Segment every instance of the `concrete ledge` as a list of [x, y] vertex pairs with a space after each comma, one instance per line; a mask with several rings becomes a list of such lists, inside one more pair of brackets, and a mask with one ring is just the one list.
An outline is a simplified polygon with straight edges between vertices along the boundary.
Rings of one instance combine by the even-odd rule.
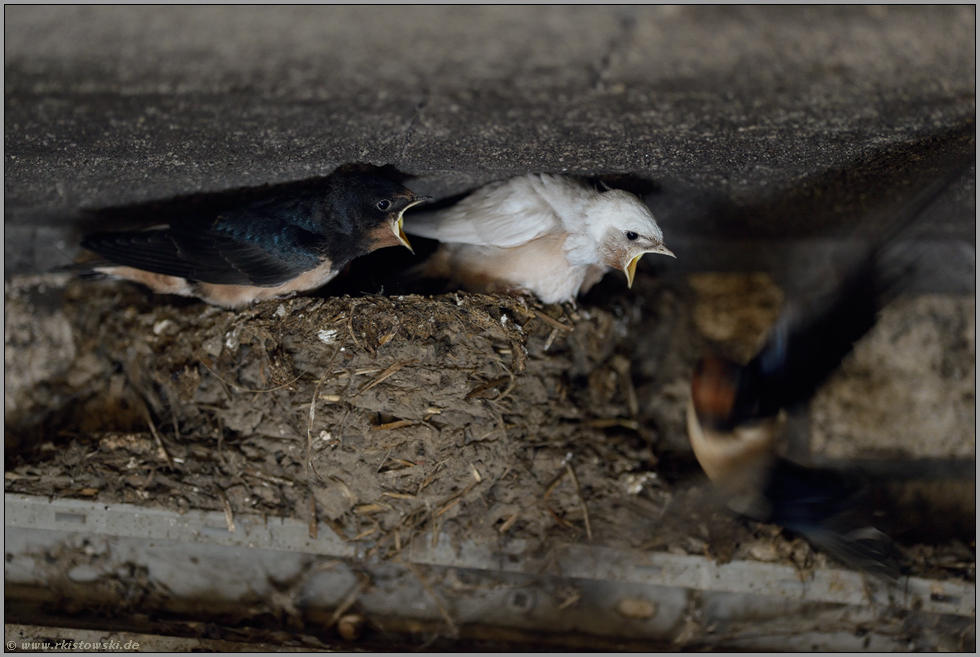
[[[964, 582], [903, 578], [895, 589], [889, 590], [858, 573], [840, 570], [815, 570], [811, 579], [803, 580], [794, 568], [746, 560], [719, 565], [703, 557], [655, 552], [638, 552], [582, 545], [566, 545], [553, 548], [545, 570], [568, 578], [644, 584], [707, 591], [759, 595], [803, 601], [850, 605], [883, 605], [894, 608], [964, 616], [976, 615], [975, 585]], [[324, 524], [320, 523], [315, 540], [309, 536], [309, 525], [293, 519], [239, 516], [231, 520], [222, 513], [191, 510], [184, 514], [123, 504], [109, 505], [69, 499], [49, 500], [25, 495], [5, 494], [5, 527], [232, 546], [323, 555], [344, 559], [363, 558], [371, 544], [343, 542]], [[480, 545], [468, 541], [454, 549], [447, 535], [433, 547], [431, 539], [415, 541], [403, 558], [415, 563], [433, 566], [529, 574], [542, 573], [542, 562], [526, 555], [526, 542], [517, 539], [498, 545]]]

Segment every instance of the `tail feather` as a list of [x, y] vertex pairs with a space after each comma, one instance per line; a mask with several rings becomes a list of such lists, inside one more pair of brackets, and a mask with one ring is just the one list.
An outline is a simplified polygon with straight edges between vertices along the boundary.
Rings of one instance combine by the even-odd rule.
[[97, 258], [85, 261], [73, 263], [52, 268], [48, 271], [51, 273], [67, 273], [74, 274], [80, 278], [85, 279], [101, 279], [108, 276], [103, 272], [97, 271], [99, 268], [112, 267], [116, 265], [106, 260]]
[[868, 522], [872, 512], [869, 486], [857, 472], [844, 472], [820, 468], [809, 468], [779, 457], [774, 461], [764, 493], [772, 505], [769, 520], [805, 537], [817, 547], [849, 566], [894, 582], [898, 578], [901, 550], [891, 539]]
[[861, 571], [877, 576], [894, 583], [901, 575], [899, 564], [902, 554], [899, 546], [886, 535], [872, 526], [864, 526], [843, 533], [829, 529], [818, 529], [799, 532], [816, 546], [846, 565]]

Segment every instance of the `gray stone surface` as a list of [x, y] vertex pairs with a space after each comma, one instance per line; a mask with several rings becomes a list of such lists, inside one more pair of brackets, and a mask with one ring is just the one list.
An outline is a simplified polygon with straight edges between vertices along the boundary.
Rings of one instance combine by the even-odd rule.
[[[35, 271], [70, 260], [81, 211], [185, 195], [310, 178], [350, 161], [390, 164], [415, 177], [412, 188], [440, 197], [457, 194], [493, 179], [528, 171], [634, 175], [643, 180], [667, 237], [695, 241], [687, 255], [697, 255], [700, 237], [784, 240], [835, 235], [909, 195], [963, 154], [975, 154], [975, 7], [931, 7], [115, 7], [5, 7], [5, 272]], [[975, 173], [972, 169], [928, 218], [932, 238], [975, 243]]]
[[[364, 614], [374, 627], [388, 628], [378, 649], [403, 649], [396, 620], [439, 622], [443, 618], [434, 596], [466, 640], [470, 626], [499, 627], [499, 641], [521, 641], [521, 629], [531, 635], [531, 646], [552, 634], [554, 648], [596, 649], [605, 636], [624, 642], [645, 640], [648, 651], [664, 644], [678, 648], [774, 650], [961, 650], [970, 645], [967, 631], [975, 612], [975, 585], [966, 582], [909, 578], [898, 594], [851, 571], [819, 568], [807, 579], [787, 565], [743, 560], [718, 565], [703, 556], [642, 553], [563, 545], [541, 557], [502, 559], [520, 554], [512, 543], [493, 546], [455, 545], [444, 535], [437, 548], [426, 543], [406, 552], [399, 562], [374, 562], [333, 555], [321, 548], [311, 554], [292, 551], [286, 542], [277, 548], [252, 544], [241, 522], [235, 534], [205, 525], [195, 540], [159, 538], [159, 531], [136, 536], [133, 518], [148, 519], [127, 505], [112, 506], [113, 523], [93, 519], [93, 503], [10, 496], [4, 506], [11, 520], [5, 528], [5, 577], [10, 587], [52, 589], [68, 597], [84, 587], [88, 606], [111, 605], [117, 617], [143, 627], [133, 607], [153, 618], [200, 609], [195, 616], [205, 622], [229, 608], [242, 610], [237, 618], [252, 619], [262, 611], [281, 619], [305, 611], [308, 618], [324, 618], [368, 576], [372, 584], [358, 596], [353, 610]], [[167, 511], [156, 517], [158, 526], [200, 526], [198, 511], [179, 516]], [[56, 517], [85, 518], [86, 533]], [[896, 632], [896, 613], [907, 623], [904, 632]], [[425, 586], [405, 565], [410, 564], [427, 579]], [[118, 591], [126, 586], [127, 599], [120, 601]], [[213, 522], [224, 524], [222, 514], [214, 513]], [[307, 527], [294, 520], [300, 535]], [[327, 635], [322, 624], [314, 632]]]
[[902, 299], [885, 308], [872, 332], [856, 346], [854, 354], [817, 394], [810, 408], [813, 453], [830, 458], [943, 458], [976, 459], [976, 393], [975, 298], [925, 295], [912, 299]]

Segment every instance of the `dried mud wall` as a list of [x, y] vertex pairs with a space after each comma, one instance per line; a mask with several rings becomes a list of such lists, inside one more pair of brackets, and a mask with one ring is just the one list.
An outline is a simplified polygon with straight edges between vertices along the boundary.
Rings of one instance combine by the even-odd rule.
[[264, 303], [238, 314], [195, 303], [161, 304], [128, 285], [75, 282], [68, 288], [65, 311], [78, 358], [52, 383], [47, 399], [65, 402], [63, 413], [48, 417], [46, 432], [59, 431], [68, 444], [44, 447], [54, 453], [8, 473], [7, 490], [166, 506], [225, 510], [230, 520], [242, 512], [325, 520], [346, 540], [373, 540], [383, 555], [398, 551], [421, 532], [436, 528], [462, 540], [512, 535], [544, 540], [555, 531], [570, 539], [595, 535], [610, 543], [640, 540], [645, 518], [662, 514], [669, 496], [656, 485], [655, 459], [648, 443], [636, 437], [638, 406], [626, 357], [629, 313], [615, 305], [608, 310], [539, 305], [521, 297], [466, 295], [299, 299]]
[[[319, 521], [376, 556], [393, 557], [423, 535], [482, 542], [521, 538], [534, 550], [579, 541], [729, 559], [777, 560], [808, 569], [826, 560], [803, 541], [773, 527], [741, 520], [725, 510], [688, 453], [683, 420], [692, 363], [709, 343], [747, 357], [783, 306], [783, 294], [765, 275], [701, 274], [679, 287], [641, 272], [639, 294], [611, 294], [601, 307], [543, 306], [526, 297], [469, 295], [294, 298], [232, 313], [189, 300], [156, 298], [134, 284], [76, 281], [6, 285], [6, 491], [170, 508], [223, 510], [230, 527], [244, 514], [289, 517], [309, 522], [312, 537]], [[976, 452], [963, 429], [974, 416], [972, 301], [921, 297], [898, 301], [816, 400], [811, 415], [812, 455], [833, 455], [840, 444], [854, 457], [902, 455], [903, 441], [860, 428], [867, 419], [899, 403], [905, 435], [920, 437], [913, 459], [940, 438], [968, 457]], [[958, 539], [975, 513], [969, 481], [949, 481], [939, 496], [928, 482], [899, 492], [901, 508], [882, 518], [908, 549], [908, 566], [922, 575], [973, 577], [972, 550]], [[868, 358], [893, 395], [847, 396], [867, 378]], [[951, 412], [957, 419], [949, 432], [935, 432]], [[942, 388], [958, 392], [937, 404], [934, 392]], [[929, 337], [944, 336], [941, 350]]]

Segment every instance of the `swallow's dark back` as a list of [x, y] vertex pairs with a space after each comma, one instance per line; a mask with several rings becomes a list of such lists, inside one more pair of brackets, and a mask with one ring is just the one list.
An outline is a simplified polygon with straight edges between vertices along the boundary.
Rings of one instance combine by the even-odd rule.
[[381, 225], [389, 216], [376, 205], [382, 200], [407, 199], [411, 193], [402, 186], [375, 175], [360, 173], [345, 173], [329, 176], [320, 188], [297, 191], [284, 196], [271, 191], [264, 197], [237, 206], [229, 204], [223, 210], [207, 212], [197, 209], [175, 217], [167, 228], [89, 235], [81, 245], [115, 264], [206, 283], [271, 287], [280, 285], [329, 260], [334, 271], [372, 250], [368, 231]]

